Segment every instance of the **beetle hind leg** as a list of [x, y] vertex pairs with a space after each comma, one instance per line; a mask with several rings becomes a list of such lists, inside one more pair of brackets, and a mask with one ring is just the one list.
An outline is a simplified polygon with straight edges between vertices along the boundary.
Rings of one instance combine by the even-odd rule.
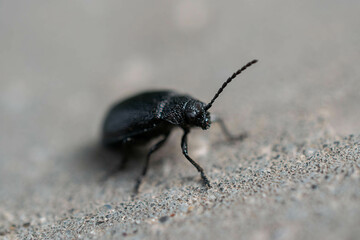
[[152, 154], [156, 151], [161, 148], [168, 138], [169, 134], [170, 133], [167, 133], [162, 140], [161, 140], [151, 147], [147, 155], [145, 164], [141, 174], [138, 178], [136, 182], [134, 190], [134, 191], [136, 195], [139, 191], [139, 188], [143, 179], [145, 176], [147, 172], [149, 165], [150, 158], [151, 154]]
[[187, 145], [187, 136], [190, 131], [188, 129], [184, 129], [184, 134], [182, 138], [181, 145], [182, 151], [184, 155], [191, 164], [197, 169], [200, 174], [203, 181], [206, 187], [211, 188], [210, 182], [204, 172], [203, 168], [197, 163], [192, 159], [191, 158], [188, 154]]

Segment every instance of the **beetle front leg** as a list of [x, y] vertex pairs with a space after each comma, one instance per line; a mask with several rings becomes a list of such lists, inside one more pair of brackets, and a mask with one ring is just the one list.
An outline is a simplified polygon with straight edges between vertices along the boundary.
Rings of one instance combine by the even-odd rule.
[[211, 118], [211, 122], [214, 123], [218, 123], [220, 126], [222, 131], [228, 140], [229, 141], [241, 141], [245, 139], [248, 135], [246, 132], [242, 133], [238, 135], [234, 135], [230, 133], [230, 132], [226, 126], [223, 120], [217, 116], [216, 115], [212, 115]]
[[192, 160], [188, 154], [187, 145], [187, 136], [190, 131], [189, 129], [184, 129], [184, 134], [182, 137], [181, 145], [182, 149], [182, 151], [184, 155], [191, 164], [196, 167], [196, 169], [200, 172], [201, 176], [202, 179], [205, 185], [209, 188], [211, 188], [211, 186], [209, 181], [204, 172], [203, 168], [193, 160]]
[[167, 133], [162, 140], [161, 140], [154, 145], [152, 146], [147, 155], [145, 165], [143, 169], [142, 173], [139, 177], [136, 182], [135, 188], [134, 190], [135, 194], [137, 194], [139, 190], [139, 188], [141, 184], [142, 180], [146, 174], [148, 169], [149, 163], [150, 158], [151, 154], [158, 150], [166, 141], [168, 139], [169, 133]]

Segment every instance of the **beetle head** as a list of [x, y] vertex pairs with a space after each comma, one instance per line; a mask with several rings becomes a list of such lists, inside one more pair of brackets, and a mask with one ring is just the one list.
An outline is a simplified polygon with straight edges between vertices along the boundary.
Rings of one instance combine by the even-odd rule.
[[208, 129], [210, 126], [211, 122], [210, 118], [210, 114], [209, 112], [205, 110], [205, 104], [197, 100], [189, 100], [184, 107], [185, 117], [186, 123], [191, 126], [196, 126], [200, 127], [204, 130]]

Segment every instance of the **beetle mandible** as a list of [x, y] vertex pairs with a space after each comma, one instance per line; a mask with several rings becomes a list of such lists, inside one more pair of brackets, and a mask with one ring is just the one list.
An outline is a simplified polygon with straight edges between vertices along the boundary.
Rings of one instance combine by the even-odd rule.
[[[118, 149], [124, 152], [130, 147], [140, 144], [144, 144], [157, 137], [162, 136], [161, 140], [151, 147], [146, 157], [146, 161], [141, 174], [136, 181], [135, 190], [137, 194], [142, 180], [146, 174], [149, 164], [150, 156], [161, 147], [162, 147], [168, 138], [170, 133], [174, 127], [180, 127], [184, 131], [181, 142], [182, 153], [191, 164], [198, 170], [205, 185], [209, 188], [211, 187], [210, 182], [204, 172], [203, 168], [189, 156], [187, 146], [187, 137], [192, 127], [199, 127], [206, 131], [209, 128], [212, 122], [218, 122], [225, 135], [229, 140], [242, 139], [247, 135], [245, 133], [238, 136], [234, 136], [229, 132], [221, 118], [211, 119], [210, 114], [208, 111], [227, 85], [238, 75], [247, 68], [258, 61], [254, 60], [245, 65], [229, 77], [223, 84], [209, 103], [206, 104], [188, 95], [179, 94], [173, 91], [150, 91], [144, 92], [119, 102], [112, 106], [106, 116], [103, 124], [102, 143], [106, 148], [113, 149]], [[126, 162], [127, 158], [124, 158], [122, 165]]]

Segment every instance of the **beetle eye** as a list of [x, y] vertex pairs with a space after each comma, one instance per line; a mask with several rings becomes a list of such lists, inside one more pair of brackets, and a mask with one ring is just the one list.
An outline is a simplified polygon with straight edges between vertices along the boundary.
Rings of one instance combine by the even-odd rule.
[[205, 116], [205, 120], [207, 123], [211, 123], [211, 119], [210, 114], [209, 112], [206, 112]]

